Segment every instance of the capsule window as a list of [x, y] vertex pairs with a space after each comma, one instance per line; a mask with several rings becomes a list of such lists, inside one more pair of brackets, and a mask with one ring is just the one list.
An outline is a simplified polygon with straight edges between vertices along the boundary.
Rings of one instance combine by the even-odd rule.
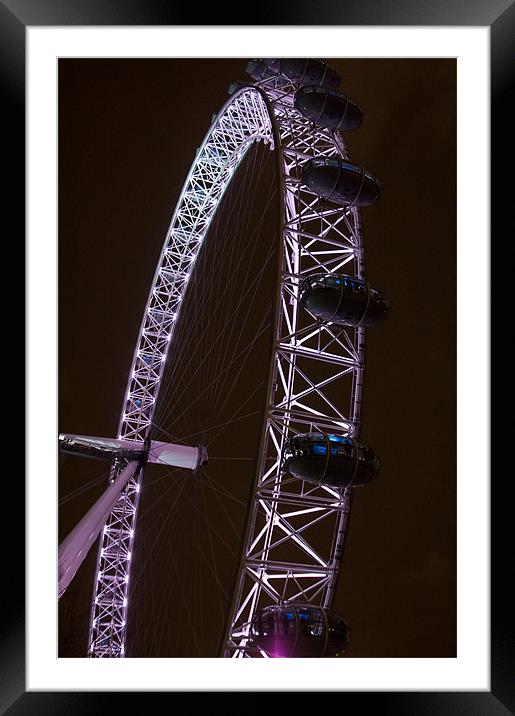
[[276, 636], [284, 637], [292, 635], [295, 633], [295, 625], [294, 616], [292, 612], [284, 612], [274, 615], [276, 616], [274, 628], [274, 632]]
[[328, 625], [329, 637], [337, 639], [345, 639], [348, 634], [348, 626], [343, 618], [335, 614], [330, 616]]
[[268, 636], [277, 637], [285, 637], [295, 635], [295, 614], [291, 611], [277, 611], [276, 609], [263, 612], [253, 627], [252, 631], [255, 636], [268, 637]]
[[341, 283], [340, 279], [334, 276], [332, 276], [328, 275], [325, 279], [326, 285], [332, 287], [336, 286], [341, 284]]
[[321, 636], [324, 630], [325, 624], [321, 610], [315, 608], [303, 607], [299, 607], [297, 611], [298, 615], [299, 632], [299, 636]]
[[315, 455], [319, 455], [324, 456], [327, 454], [327, 450], [325, 445], [315, 444], [312, 448], [312, 454]]
[[[345, 162], [341, 162], [341, 166], [344, 170], [357, 174], [361, 175], [362, 171], [361, 167], [358, 166], [351, 163]], [[366, 171], [364, 176], [367, 176], [372, 179], [373, 179], [370, 174], [369, 176]], [[338, 164], [334, 163], [332, 163], [336, 166]]]
[[371, 448], [366, 447], [362, 446], [360, 452], [358, 459], [362, 462], [375, 466], [377, 459], [374, 453]]

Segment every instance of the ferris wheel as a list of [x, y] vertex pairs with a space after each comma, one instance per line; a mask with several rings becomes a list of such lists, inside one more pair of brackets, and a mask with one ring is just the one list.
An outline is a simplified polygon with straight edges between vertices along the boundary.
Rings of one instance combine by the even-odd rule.
[[113, 460], [108, 490], [101, 503], [66, 545], [68, 558], [64, 590], [89, 546], [100, 536], [89, 632], [88, 657], [125, 657], [130, 573], [144, 468], [148, 462], [179, 466], [200, 473], [209, 459], [206, 448], [153, 440], [153, 426], [167, 358], [174, 353], [180, 312], [190, 299], [188, 288], [224, 196], [252, 147], [261, 143], [274, 153], [279, 201], [276, 289], [273, 298], [273, 336], [264, 415], [255, 475], [230, 606], [226, 614], [220, 657], [239, 658], [335, 656], [345, 651], [351, 632], [346, 620], [331, 609], [340, 569], [353, 488], [374, 479], [380, 464], [372, 449], [358, 441], [364, 368], [365, 328], [386, 317], [388, 306], [385, 296], [366, 282], [359, 210], [380, 198], [378, 179], [351, 160], [341, 132], [360, 127], [363, 110], [338, 89], [340, 76], [327, 62], [313, 59], [267, 59], [248, 62], [249, 82], [232, 83], [229, 99], [215, 117], [195, 157], [176, 206], [155, 271], [135, 349], [116, 439], [61, 435], [62, 450]]

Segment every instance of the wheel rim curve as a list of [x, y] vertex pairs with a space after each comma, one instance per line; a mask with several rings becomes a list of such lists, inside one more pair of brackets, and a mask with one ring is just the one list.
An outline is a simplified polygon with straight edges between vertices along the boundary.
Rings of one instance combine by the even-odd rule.
[[[214, 216], [234, 173], [252, 144], [261, 140], [275, 148], [279, 139], [268, 99], [265, 93], [258, 88], [249, 87], [236, 92], [221, 109], [198, 150], [182, 189], [164, 241], [145, 308], [134, 353], [118, 429], [118, 437], [141, 442], [148, 438], [164, 368], [172, 341], [174, 329], [189, 276]], [[88, 638], [88, 657], [124, 657], [128, 604], [128, 590], [143, 470], [139, 471], [123, 492], [103, 530], [98, 551]], [[117, 475], [113, 467], [110, 480]]]
[[[251, 622], [260, 607], [297, 599], [325, 607], [331, 606], [338, 579], [352, 491], [326, 488], [304, 492], [303, 486], [293, 495], [282, 489], [281, 459], [285, 439], [299, 430], [298, 420], [306, 420], [306, 415], [294, 415], [294, 386], [300, 375], [302, 380], [310, 379], [300, 368], [298, 361], [313, 356], [298, 349], [298, 342], [305, 344], [305, 337], [295, 336], [295, 327], [299, 318], [298, 289], [303, 272], [313, 269], [305, 267], [301, 254], [317, 241], [332, 248], [337, 258], [317, 259], [313, 264], [317, 270], [333, 271], [344, 265], [354, 265], [355, 275], [362, 278], [364, 270], [360, 215], [356, 207], [317, 208], [318, 200], [296, 181], [299, 167], [312, 156], [340, 156], [347, 159], [348, 153], [342, 138], [336, 133], [316, 127], [294, 109], [292, 99], [296, 86], [272, 77], [257, 84], [266, 91], [272, 103], [281, 138], [282, 181], [284, 187], [280, 266], [276, 305], [274, 337], [274, 344], [260, 454], [239, 568], [221, 654], [226, 657], [267, 657], [264, 652], [252, 646], [248, 638]], [[364, 329], [358, 327], [344, 331], [353, 348], [330, 353], [319, 348], [317, 358], [352, 371], [347, 421], [321, 414], [308, 420], [310, 429], [329, 429], [353, 437], [358, 435], [364, 360]], [[297, 517], [302, 510], [306, 516], [312, 511], [319, 511], [314, 521], [332, 517], [334, 523], [332, 540], [328, 555], [323, 559], [300, 534], [311, 526], [308, 518], [301, 528], [290, 525], [281, 506]], [[289, 540], [297, 542], [308, 559], [308, 565], [274, 561], [272, 552]], [[313, 219], [309, 218], [310, 211], [320, 218], [324, 237], [311, 235], [307, 228]], [[276, 462], [267, 471], [265, 463], [271, 443]], [[286, 353], [290, 349], [288, 375], [281, 368]], [[347, 245], [342, 245], [342, 223], [348, 228]], [[293, 310], [289, 310], [283, 299], [291, 294]], [[283, 400], [273, 395], [283, 383]], [[284, 327], [286, 323], [289, 334], [285, 344]], [[316, 332], [331, 330], [320, 324]], [[283, 407], [280, 417], [273, 409]], [[276, 538], [277, 529], [282, 530], [282, 537]]]
[[[249, 147], [256, 141], [268, 141], [276, 151], [280, 181], [281, 240], [284, 246], [292, 242], [292, 227], [287, 225], [295, 211], [288, 182], [306, 149], [313, 151], [322, 139], [329, 142], [332, 151], [347, 157], [345, 146], [335, 133], [317, 130], [317, 139], [310, 148], [303, 139], [293, 163], [285, 127], [290, 124], [290, 137], [298, 137], [306, 132], [305, 121], [287, 102], [288, 92], [277, 91], [272, 83], [263, 82], [235, 93], [219, 112], [197, 153], [183, 188], [167, 233], [144, 313], [120, 419], [118, 437], [139, 441], [146, 438], [151, 426], [161, 378], [187, 281], [187, 267], [191, 270], [226, 188]], [[98, 657], [124, 657], [130, 569], [142, 473], [127, 486], [104, 529], [98, 553], [90, 625], [88, 655]], [[266, 569], [258, 568], [258, 581], [249, 598], [244, 583], [252, 550], [248, 549], [255, 525], [260, 502], [254, 499], [248, 522], [244, 550], [230, 614], [225, 656], [253, 656], [252, 650], [245, 649], [247, 639], [238, 632], [242, 602], [251, 607], [245, 623], [266, 596], [275, 599], [265, 588], [265, 582], [270, 585]], [[335, 588], [349, 507], [349, 494], [332, 490], [330, 511], [337, 512], [338, 518], [331, 553], [331, 575], [324, 589], [323, 606], [330, 605]], [[343, 431], [355, 436], [358, 432], [362, 375], [364, 329], [352, 330], [354, 351], [353, 382], [349, 420]], [[267, 394], [268, 407], [278, 368], [277, 342], [284, 319], [280, 304], [286, 284], [291, 292], [295, 280], [284, 281], [284, 255], [281, 249], [278, 261], [280, 274], [274, 311], [274, 347]], [[344, 215], [353, 225], [352, 258], [356, 266], [356, 275], [363, 276], [363, 261], [358, 210], [337, 210], [338, 219], [322, 218], [336, 228]], [[260, 489], [267, 443], [271, 438], [269, 415], [267, 410], [262, 435], [260, 457], [254, 494]], [[270, 513], [270, 528], [265, 535], [268, 545], [265, 551], [265, 562], [273, 547], [273, 535], [277, 511], [274, 507]], [[298, 356], [292, 355], [292, 372], [288, 381], [293, 386]], [[226, 147], [225, 158], [212, 151]], [[279, 480], [273, 487], [276, 495], [281, 493]], [[288, 432], [283, 432], [278, 453]], [[231, 153], [231, 141], [237, 146]]]

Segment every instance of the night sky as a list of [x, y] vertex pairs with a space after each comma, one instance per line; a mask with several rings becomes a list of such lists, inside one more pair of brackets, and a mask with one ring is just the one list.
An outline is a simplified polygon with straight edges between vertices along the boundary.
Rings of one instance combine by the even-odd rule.
[[[358, 100], [366, 114], [361, 129], [345, 134], [352, 158], [380, 178], [383, 198], [362, 212], [367, 280], [390, 298], [390, 315], [385, 322], [367, 331], [367, 358], [360, 438], [381, 456], [382, 470], [374, 483], [355, 490], [342, 567], [334, 608], [350, 620], [353, 635], [348, 657], [453, 657], [456, 653], [456, 67], [453, 59], [330, 59], [342, 76], [341, 90]], [[210, 466], [196, 477], [152, 466], [145, 471], [130, 590], [128, 656], [216, 656], [232, 587], [260, 435], [270, 348], [270, 303], [274, 288], [277, 202], [271, 153], [258, 145], [238, 173], [200, 257], [177, 328], [177, 350], [170, 358], [157, 415], [156, 438], [171, 441], [176, 438], [209, 443]], [[169, 221], [194, 156], [233, 79], [245, 79], [246, 60], [60, 60], [59, 64], [59, 431], [108, 437], [115, 434], [143, 309]], [[59, 540], [63, 539], [105, 487], [108, 464], [66, 456], [59, 461]], [[94, 547], [59, 605], [59, 656], [85, 656], [96, 552]]]

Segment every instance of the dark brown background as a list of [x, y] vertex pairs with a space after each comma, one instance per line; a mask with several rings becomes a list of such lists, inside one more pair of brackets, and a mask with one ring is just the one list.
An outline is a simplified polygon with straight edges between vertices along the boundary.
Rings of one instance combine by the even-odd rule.
[[[353, 158], [378, 176], [384, 192], [380, 203], [362, 212], [368, 279], [386, 292], [391, 304], [389, 320], [367, 332], [367, 363], [362, 421], [362, 437], [382, 458], [381, 474], [373, 484], [356, 492], [335, 607], [349, 618], [354, 636], [348, 657], [393, 657], [454, 656], [456, 652], [456, 398], [455, 375], [456, 301], [455, 135], [456, 65], [454, 60], [388, 60], [332, 59], [342, 76], [341, 89], [362, 103], [366, 116], [362, 128], [345, 136]], [[243, 79], [246, 60], [67, 60], [59, 62], [59, 431], [96, 435], [114, 435], [146, 294], [171, 214], [195, 152], [232, 79]], [[182, 503], [178, 489], [150, 471], [142, 500], [149, 521], [140, 523], [135, 550], [135, 589], [130, 601], [128, 655], [159, 656], [213, 655], [225, 602], [220, 603], [207, 570], [206, 519], [195, 522], [196, 506], [210, 500], [204, 515], [230, 549], [214, 545], [220, 580], [229, 594], [237, 539], [218, 501], [216, 462], [209, 477], [215, 488], [187, 484]], [[60, 604], [59, 655], [84, 656], [95, 558], [92, 551]], [[64, 459], [59, 482], [60, 498], [106, 469], [95, 461]], [[256, 444], [256, 426], [240, 426], [228, 442], [213, 445], [213, 457], [254, 455]], [[60, 508], [60, 540], [68, 532], [103, 488], [101, 483]], [[240, 471], [225, 463], [222, 487], [244, 503], [253, 463], [245, 460]], [[241, 377], [234, 406], [248, 385], [257, 386], [268, 341], [264, 340]], [[217, 243], [206, 259], [210, 267], [223, 250], [222, 229]], [[192, 431], [206, 426], [205, 418], [191, 412], [188, 423]], [[243, 514], [237, 502], [229, 516], [239, 530]], [[266, 297], [266, 275], [261, 289]]]

